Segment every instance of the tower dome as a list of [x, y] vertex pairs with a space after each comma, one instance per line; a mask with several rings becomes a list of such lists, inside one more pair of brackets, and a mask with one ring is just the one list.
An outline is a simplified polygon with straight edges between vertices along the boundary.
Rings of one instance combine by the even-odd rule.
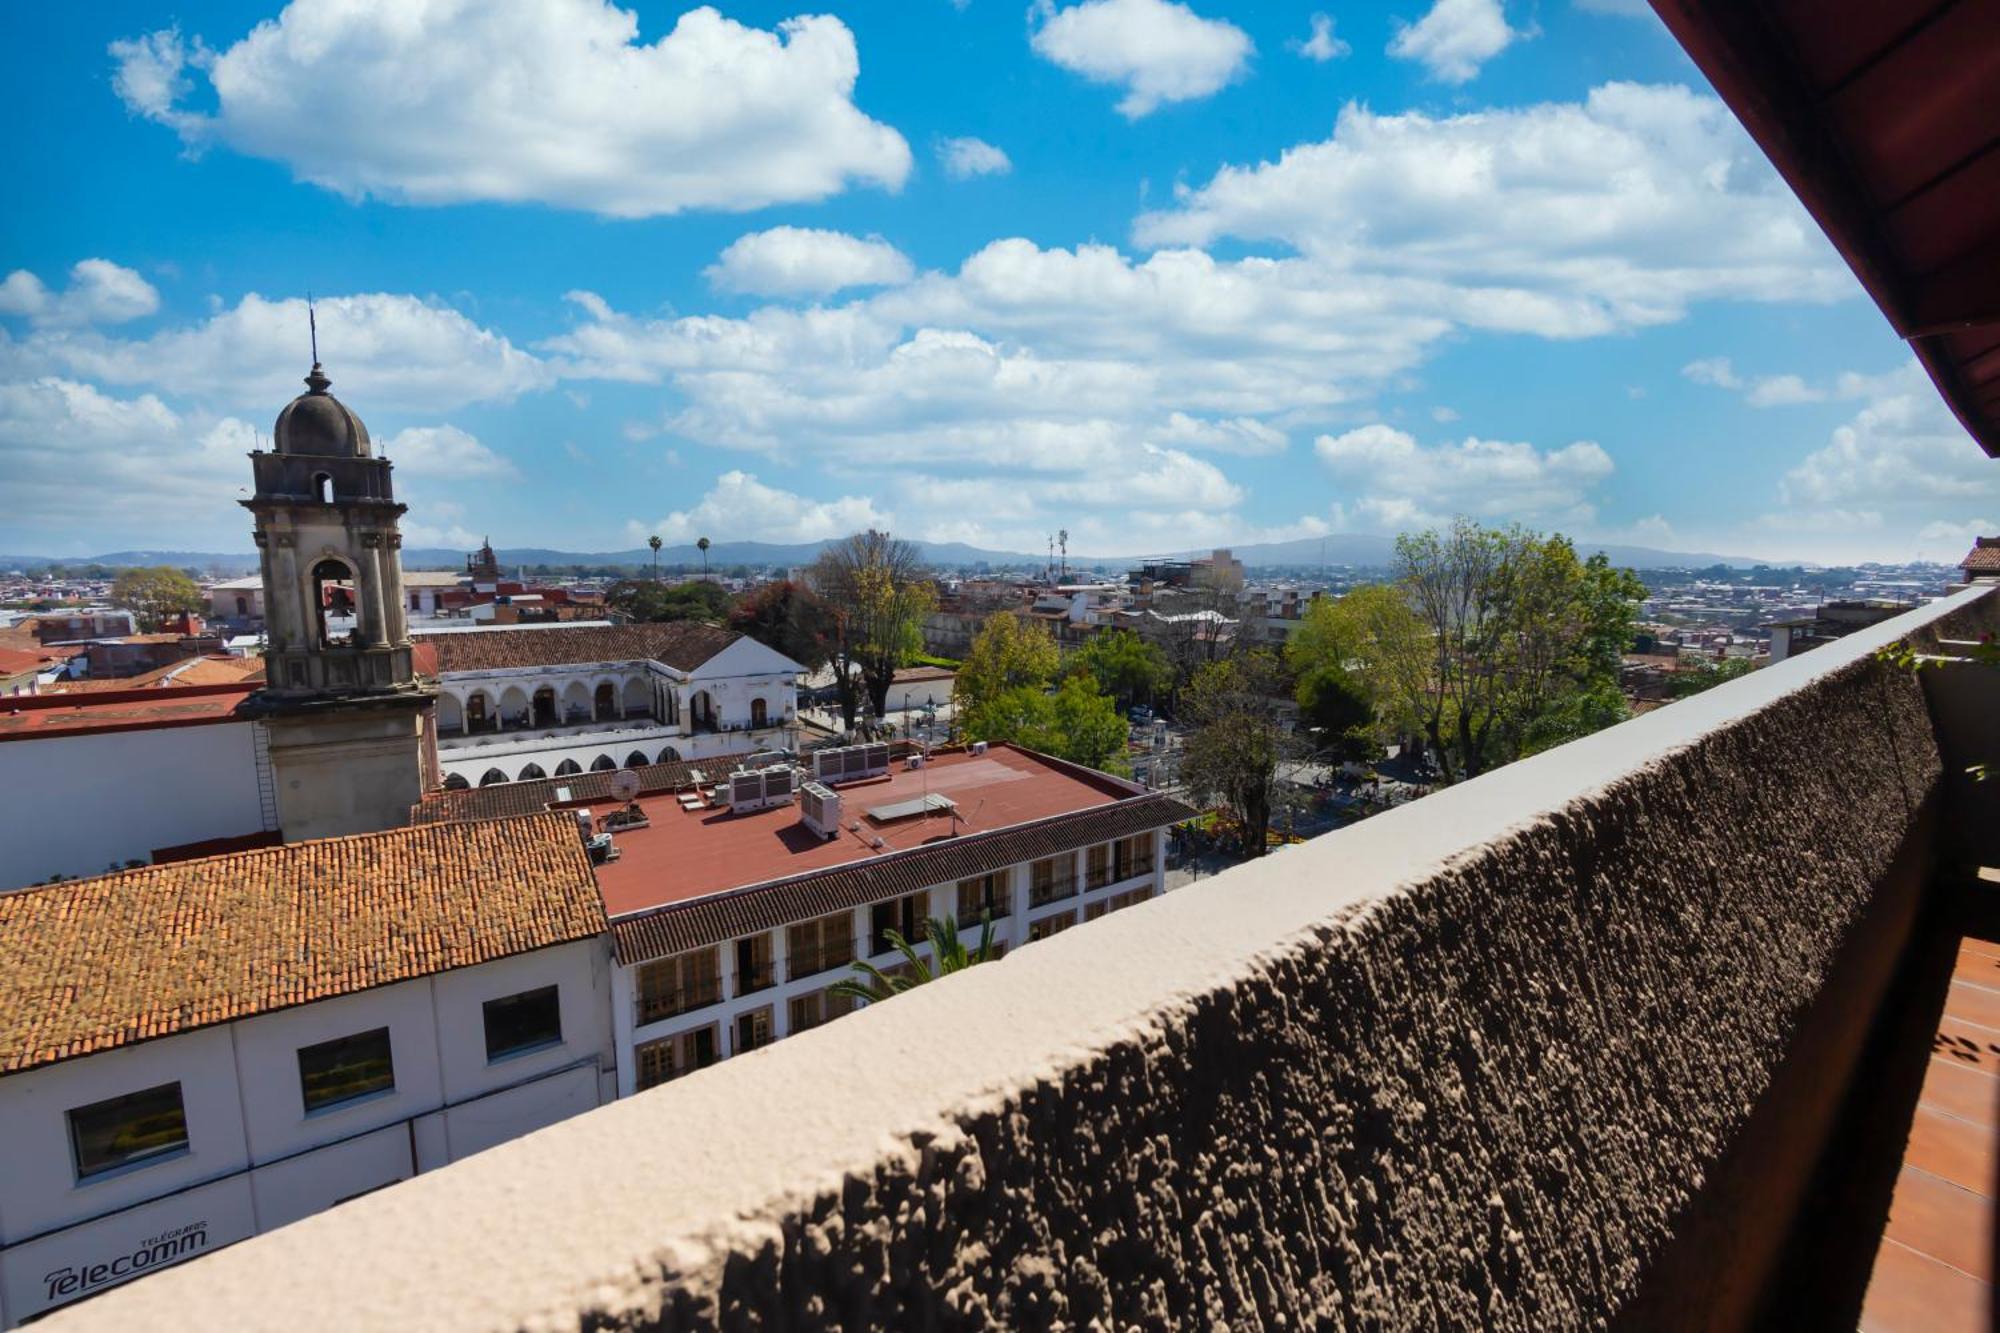
[[331, 382], [324, 374], [317, 360], [305, 380], [309, 390], [282, 408], [273, 428], [274, 450], [281, 454], [347, 457], [370, 457], [370, 436], [358, 416], [327, 392]]

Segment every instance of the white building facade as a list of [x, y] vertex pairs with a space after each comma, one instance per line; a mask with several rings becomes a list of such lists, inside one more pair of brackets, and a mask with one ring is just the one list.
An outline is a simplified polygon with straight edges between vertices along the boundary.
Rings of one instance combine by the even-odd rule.
[[[746, 636], [705, 626], [637, 626], [551, 625], [441, 631], [420, 637], [438, 652], [438, 758], [444, 786], [457, 788], [667, 762], [716, 759], [793, 746], [800, 665]], [[508, 637], [493, 653], [478, 640], [487, 635]]]

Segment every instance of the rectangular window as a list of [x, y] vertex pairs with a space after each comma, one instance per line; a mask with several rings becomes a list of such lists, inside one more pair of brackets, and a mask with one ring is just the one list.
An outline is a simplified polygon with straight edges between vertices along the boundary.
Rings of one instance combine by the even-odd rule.
[[641, 964], [636, 970], [636, 1023], [643, 1025], [719, 1002], [722, 998], [717, 947], [711, 946]]
[[718, 1046], [716, 1025], [710, 1024], [689, 1032], [641, 1044], [635, 1050], [637, 1089], [643, 1090], [680, 1077], [716, 1062]]
[[1043, 906], [1071, 896], [1076, 892], [1075, 856], [1066, 854], [1033, 862], [1030, 868], [1030, 907]]
[[560, 1043], [562, 1039], [558, 986], [551, 985], [486, 1002], [483, 1007], [486, 1048], [489, 1063]]
[[829, 989], [793, 998], [789, 1004], [789, 1031], [795, 1034], [820, 1025], [852, 1011], [856, 1002], [844, 995], [837, 994]]
[[735, 940], [736, 977], [735, 994], [741, 996], [769, 988], [775, 981], [772, 940], [770, 932], [760, 932], [756, 935]]
[[1029, 942], [1044, 939], [1076, 924], [1077, 920], [1075, 913], [1071, 911], [1057, 913], [1032, 922], [1029, 929]]
[[1008, 916], [1012, 910], [1007, 871], [998, 871], [974, 878], [959, 881], [957, 888], [957, 921], [961, 931], [976, 928], [987, 914], [996, 922]]
[[1109, 910], [1116, 911], [1147, 901], [1153, 894], [1150, 885], [1111, 896], [1108, 900]]
[[300, 1048], [297, 1052], [304, 1109], [308, 1113], [394, 1089], [394, 1074], [389, 1028], [381, 1028]]
[[1099, 889], [1111, 883], [1111, 844], [1100, 844], [1089, 847], [1086, 854], [1087, 859], [1086, 882], [1087, 889], [1092, 890]]
[[1154, 840], [1152, 834], [1141, 834], [1118, 840], [1113, 846], [1114, 856], [1113, 882], [1120, 882], [1152, 873], [1154, 867], [1153, 852]]
[[1083, 918], [1085, 922], [1093, 921], [1106, 914], [1109, 909], [1107, 901], [1101, 900], [1096, 902], [1086, 904], [1083, 911]]
[[180, 1082], [173, 1082], [70, 1110], [68, 1120], [77, 1177], [79, 1181], [132, 1164], [166, 1156], [186, 1149], [188, 1141]]
[[787, 980], [794, 980], [850, 964], [854, 957], [854, 926], [852, 913], [843, 911], [789, 926], [787, 934], [788, 952]]
[[770, 1044], [774, 1037], [772, 1009], [767, 1006], [740, 1015], [736, 1018], [733, 1054], [742, 1054]]
[[873, 905], [871, 909], [870, 956], [891, 952], [894, 947], [886, 936], [891, 929], [901, 935], [904, 940], [913, 944], [925, 937], [928, 892], [920, 891]]

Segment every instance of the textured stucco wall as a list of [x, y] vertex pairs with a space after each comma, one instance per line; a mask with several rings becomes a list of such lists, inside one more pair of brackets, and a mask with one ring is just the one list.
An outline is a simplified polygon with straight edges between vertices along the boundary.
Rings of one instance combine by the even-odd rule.
[[[1724, 1170], [1898, 866], [1916, 864], [1941, 765], [1918, 682], [1874, 663], [1871, 649], [1968, 603], [1966, 596], [1025, 950], [1007, 959], [107, 1296], [57, 1319], [52, 1327], [240, 1328], [1079, 1324], [1592, 1326], [1631, 1312], [1678, 1233], [1717, 1227], [1703, 1192]], [[1654, 1295], [1651, 1313], [1679, 1321], [1707, 1313]]]

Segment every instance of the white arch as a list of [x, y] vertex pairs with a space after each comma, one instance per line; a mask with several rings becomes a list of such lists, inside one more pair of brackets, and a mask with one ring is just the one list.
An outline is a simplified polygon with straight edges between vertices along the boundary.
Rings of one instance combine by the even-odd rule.
[[553, 776], [558, 777], [566, 777], [581, 774], [583, 770], [580, 764], [573, 759], [565, 759], [556, 767]]
[[679, 762], [682, 757], [676, 748], [670, 745], [663, 748], [660, 753], [658, 763]]
[[649, 710], [651, 699], [650, 682], [644, 674], [627, 677], [624, 682], [620, 694], [624, 709], [627, 714], [637, 711]]
[[461, 774], [454, 773], [447, 776], [442, 785], [445, 790], [465, 790], [471, 787], [470, 781]]
[[440, 731], [456, 732], [463, 729], [464, 723], [463, 703], [456, 694], [450, 691], [440, 691], [437, 703], [437, 725]]
[[496, 768], [487, 770], [478, 784], [482, 787], [507, 783], [509, 780], [505, 773]]
[[614, 770], [619, 766], [610, 754], [600, 754], [591, 763], [590, 770], [594, 772]]
[[633, 751], [628, 755], [624, 766], [628, 768], [637, 768], [647, 766], [652, 762], [643, 751]]
[[530, 762], [522, 768], [517, 779], [523, 781], [540, 779], [548, 777], [546, 772], [538, 763]]

